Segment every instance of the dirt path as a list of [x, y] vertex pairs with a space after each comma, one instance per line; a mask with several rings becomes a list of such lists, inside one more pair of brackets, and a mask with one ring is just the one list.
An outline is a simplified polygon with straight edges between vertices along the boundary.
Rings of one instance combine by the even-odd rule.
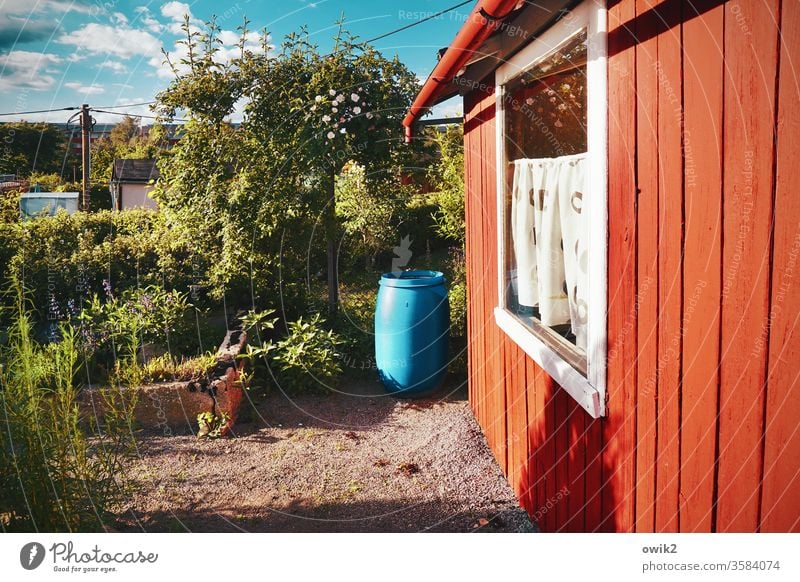
[[114, 527], [129, 531], [264, 531], [291, 532], [354, 531], [364, 532], [473, 531], [531, 531], [535, 529], [519, 505], [486, 445], [462, 391], [426, 400], [405, 401], [391, 398], [375, 385], [363, 383], [345, 394], [288, 398], [278, 393], [255, 403], [251, 422], [238, 424], [236, 438], [200, 441], [190, 434], [170, 437], [142, 434], [138, 443], [141, 456], [132, 470], [142, 487], [130, 501], [123, 521]]

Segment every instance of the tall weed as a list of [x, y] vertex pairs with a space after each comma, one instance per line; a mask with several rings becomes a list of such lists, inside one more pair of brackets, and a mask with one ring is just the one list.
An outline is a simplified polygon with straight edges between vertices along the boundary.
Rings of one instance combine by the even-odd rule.
[[59, 342], [40, 345], [33, 338], [33, 325], [22, 286], [14, 279], [11, 286], [13, 310], [7, 342], [0, 352], [0, 513], [0, 526], [5, 531], [100, 531], [115, 504], [126, 494], [125, 461], [132, 451], [131, 413], [134, 402], [114, 387], [100, 391], [100, 405], [103, 409], [102, 421], [83, 422], [78, 404], [77, 372], [80, 366], [78, 336], [70, 325], [61, 325]]

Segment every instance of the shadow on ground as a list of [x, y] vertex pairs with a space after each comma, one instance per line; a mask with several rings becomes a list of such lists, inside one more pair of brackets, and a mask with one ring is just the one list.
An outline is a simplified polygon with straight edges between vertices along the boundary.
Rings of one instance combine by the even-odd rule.
[[427, 399], [402, 400], [386, 394], [378, 384], [357, 386], [360, 392], [306, 395], [291, 398], [279, 392], [255, 402], [251, 420], [238, 424], [233, 438], [199, 440], [190, 435], [141, 434], [137, 442], [139, 457], [131, 466], [131, 475], [138, 485], [113, 528], [128, 531], [205, 531], [311, 532], [532, 531], [533, 527], [496, 463], [471, 412], [463, 387], [446, 387]]
[[[442, 501], [413, 503], [407, 501], [346, 503], [315, 505], [309, 501], [301, 500], [283, 507], [231, 507], [219, 510], [159, 512], [136, 516], [137, 524], [129, 523], [124, 527], [128, 531], [165, 532], [280, 532], [308, 533], [321, 532], [475, 532], [533, 532], [534, 527], [517, 507], [499, 507], [491, 513], [472, 510]], [[126, 521], [135, 519], [131, 514]]]

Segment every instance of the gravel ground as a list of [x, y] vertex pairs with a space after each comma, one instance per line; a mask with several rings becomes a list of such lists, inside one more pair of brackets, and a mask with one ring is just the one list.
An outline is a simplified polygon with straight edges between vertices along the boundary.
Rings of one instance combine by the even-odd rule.
[[127, 531], [392, 532], [472, 532], [477, 531], [522, 532], [535, 530], [494, 460], [471, 413], [463, 388], [425, 400], [399, 400], [385, 395], [378, 385], [363, 383], [344, 393], [289, 398], [277, 393], [249, 405], [251, 419], [236, 426], [236, 438], [198, 441], [193, 435], [166, 436], [142, 433], [138, 441], [140, 455], [131, 471], [140, 485], [115, 529]]

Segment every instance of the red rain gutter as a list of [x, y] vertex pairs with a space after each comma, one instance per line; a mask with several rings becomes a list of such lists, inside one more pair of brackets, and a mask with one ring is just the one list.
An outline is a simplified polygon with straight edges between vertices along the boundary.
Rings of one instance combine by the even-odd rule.
[[521, 0], [479, 0], [468, 18], [426, 81], [406, 115], [402, 123], [405, 128], [405, 141], [410, 143], [413, 132], [413, 125], [431, 104], [446, 90], [447, 86], [480, 46], [496, 29], [499, 22], [504, 18], [519, 4]]

